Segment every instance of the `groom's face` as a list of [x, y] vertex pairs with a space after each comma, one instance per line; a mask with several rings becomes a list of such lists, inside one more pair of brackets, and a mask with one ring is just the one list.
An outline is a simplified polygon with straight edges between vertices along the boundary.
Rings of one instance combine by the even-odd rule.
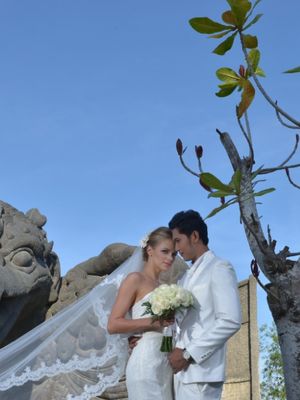
[[173, 238], [175, 245], [175, 250], [179, 252], [182, 258], [186, 261], [195, 261], [197, 258], [194, 247], [192, 241], [187, 235], [180, 233], [178, 229], [176, 228], [172, 230]]

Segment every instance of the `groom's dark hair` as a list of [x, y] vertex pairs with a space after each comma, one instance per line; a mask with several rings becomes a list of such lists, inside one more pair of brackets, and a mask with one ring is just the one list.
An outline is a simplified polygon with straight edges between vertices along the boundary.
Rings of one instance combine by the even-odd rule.
[[182, 234], [184, 234], [189, 237], [195, 231], [197, 231], [204, 245], [208, 245], [208, 239], [207, 226], [202, 218], [199, 213], [193, 210], [186, 211], [182, 211], [175, 214], [168, 224], [170, 229], [177, 229]]

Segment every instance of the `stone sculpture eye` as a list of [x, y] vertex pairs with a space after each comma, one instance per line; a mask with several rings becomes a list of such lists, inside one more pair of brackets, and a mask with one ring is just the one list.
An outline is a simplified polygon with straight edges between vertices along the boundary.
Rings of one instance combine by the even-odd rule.
[[33, 261], [33, 256], [29, 251], [25, 250], [21, 250], [16, 253], [13, 256], [11, 260], [15, 265], [22, 267], [28, 267], [32, 265]]

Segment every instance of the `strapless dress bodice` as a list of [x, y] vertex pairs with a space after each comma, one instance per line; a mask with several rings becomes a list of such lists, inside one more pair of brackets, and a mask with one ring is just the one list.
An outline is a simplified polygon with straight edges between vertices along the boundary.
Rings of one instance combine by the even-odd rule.
[[147, 307], [143, 306], [143, 303], [147, 302], [151, 296], [152, 292], [152, 291], [148, 293], [143, 297], [143, 298], [138, 301], [132, 306], [131, 313], [132, 319], [147, 318], [151, 317], [150, 316], [149, 314], [143, 315]]

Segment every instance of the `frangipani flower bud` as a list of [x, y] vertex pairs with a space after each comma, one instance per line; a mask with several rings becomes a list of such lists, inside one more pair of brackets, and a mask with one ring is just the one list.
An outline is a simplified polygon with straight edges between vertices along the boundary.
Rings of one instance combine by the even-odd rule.
[[199, 160], [202, 156], [203, 154], [203, 148], [200, 144], [199, 146], [195, 145], [195, 150], [196, 156]]
[[176, 149], [179, 156], [182, 156], [183, 152], [183, 145], [181, 140], [179, 139], [177, 139], [176, 144]]

